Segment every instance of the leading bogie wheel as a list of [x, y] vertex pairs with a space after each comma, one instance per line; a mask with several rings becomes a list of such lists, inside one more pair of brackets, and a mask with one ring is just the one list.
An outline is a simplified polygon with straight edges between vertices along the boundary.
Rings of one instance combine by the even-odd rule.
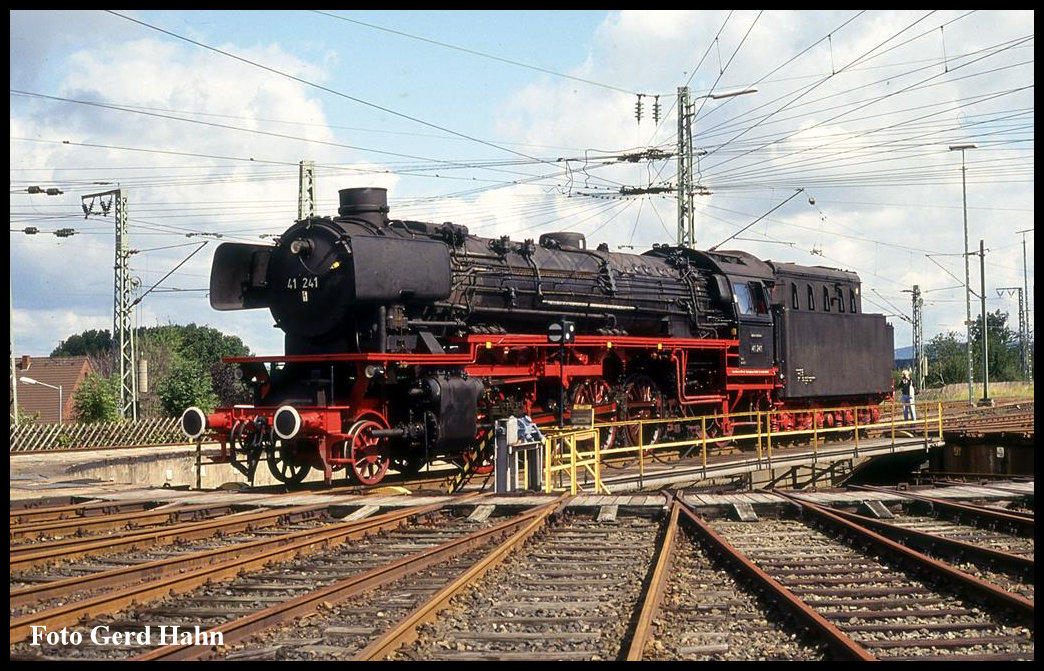
[[384, 477], [390, 464], [390, 450], [386, 439], [376, 437], [371, 434], [375, 430], [380, 430], [386, 428], [381, 424], [372, 420], [363, 419], [356, 422], [349, 430], [347, 444], [352, 461], [349, 473], [361, 484], [370, 486], [378, 484]]
[[303, 461], [296, 453], [293, 443], [285, 441], [276, 441], [268, 451], [267, 461], [270, 472], [279, 481], [289, 485], [295, 485], [301, 483], [310, 471], [311, 466], [307, 461]]

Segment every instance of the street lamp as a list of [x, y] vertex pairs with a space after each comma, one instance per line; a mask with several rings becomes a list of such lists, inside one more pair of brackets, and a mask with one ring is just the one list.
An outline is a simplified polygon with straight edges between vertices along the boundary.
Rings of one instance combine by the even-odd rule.
[[[974, 143], [948, 146], [950, 151], [961, 151], [962, 161], [962, 173], [964, 252], [965, 274], [966, 329], [966, 351], [968, 383], [968, 397], [969, 405], [974, 405], [973, 376], [973, 370], [971, 336], [970, 280], [970, 268], [968, 244], [968, 232], [966, 186], [965, 150], [978, 148]], [[984, 338], [985, 336], [985, 323], [984, 325]]]
[[58, 423], [62, 424], [62, 386], [57, 384], [57, 386], [42, 382], [30, 377], [23, 376], [18, 379], [23, 383], [33, 385], [39, 385], [58, 390], [59, 394], [58, 395], [59, 402], [58, 407]]

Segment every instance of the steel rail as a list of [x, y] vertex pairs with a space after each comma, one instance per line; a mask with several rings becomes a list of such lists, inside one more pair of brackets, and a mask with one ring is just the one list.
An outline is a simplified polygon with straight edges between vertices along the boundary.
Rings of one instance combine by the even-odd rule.
[[[472, 533], [411, 555], [295, 597], [287, 601], [210, 629], [207, 634], [220, 632], [225, 646], [244, 641], [265, 630], [325, 607], [340, 603], [462, 555], [476, 548], [496, 542], [540, 514], [541, 508], [533, 508], [486, 529], [481, 529]], [[178, 661], [199, 659], [212, 650], [210, 645], [170, 645], [134, 657], [131, 661]]]
[[439, 612], [447, 606], [450, 600], [503, 561], [529, 538], [544, 526], [551, 515], [565, 506], [568, 499], [565, 494], [556, 500], [542, 507], [533, 519], [453, 581], [440, 590], [427, 601], [416, 608], [382, 636], [373, 641], [353, 658], [356, 661], [376, 661], [384, 658], [402, 645], [411, 642], [418, 637], [417, 628], [423, 623], [433, 621]]
[[66, 519], [85, 519], [98, 515], [120, 514], [125, 512], [140, 511], [151, 509], [147, 501], [126, 502], [106, 501], [94, 501], [86, 503], [61, 505], [46, 507], [11, 509], [9, 522], [10, 526]]
[[691, 504], [686, 503], [680, 510], [684, 514], [682, 518], [705, 544], [720, 551], [729, 563], [764, 589], [775, 596], [780, 606], [799, 622], [815, 631], [842, 660], [875, 661], [876, 657], [859, 643], [852, 639], [796, 595], [768, 574], [716, 532], [691, 510]]
[[179, 518], [187, 515], [194, 521], [199, 521], [219, 515], [231, 513], [234, 507], [230, 504], [212, 505], [203, 504], [193, 506], [156, 508], [144, 511], [107, 515], [96, 515], [91, 517], [39, 522], [11, 527], [10, 532], [11, 540], [37, 538], [42, 535], [54, 538], [129, 527], [135, 529], [166, 524], [182, 522]]
[[625, 659], [629, 661], [641, 661], [650, 636], [653, 621], [661, 607], [674, 557], [678, 528], [679, 512], [682, 504], [674, 500], [666, 528], [656, 553], [654, 567], [643, 595], [637, 621]]
[[55, 627], [74, 624], [82, 619], [116, 612], [134, 603], [140, 603], [193, 589], [206, 583], [234, 577], [243, 571], [259, 568], [269, 563], [339, 544], [354, 538], [399, 526], [408, 518], [431, 513], [445, 506], [447, 501], [388, 513], [358, 521], [338, 524], [332, 529], [321, 529], [323, 533], [248, 557], [235, 557], [216, 566], [209, 566], [186, 573], [139, 585], [134, 585], [81, 601], [69, 603], [49, 609], [26, 615], [11, 621], [11, 643], [19, 642], [29, 635], [32, 625], [46, 624]]
[[47, 599], [69, 596], [80, 592], [125, 584], [143, 583], [186, 571], [220, 563], [227, 556], [245, 557], [272, 547], [280, 547], [335, 528], [339, 528], [352, 523], [342, 523], [338, 525], [329, 524], [322, 528], [298, 530], [279, 535], [218, 548], [205, 550], [81, 576], [76, 576], [14, 589], [10, 590], [10, 604], [12, 608]]
[[99, 538], [83, 539], [66, 539], [48, 543], [46, 548], [40, 550], [41, 543], [11, 548], [10, 567], [11, 572], [87, 556], [101, 555], [173, 543], [179, 540], [193, 540], [210, 537], [220, 533], [230, 533], [277, 524], [283, 518], [315, 512], [327, 508], [328, 503], [290, 508], [237, 513], [220, 519], [186, 523], [175, 526], [143, 531], [133, 530]]
[[913, 545], [923, 549], [937, 551], [948, 556], [966, 555], [979, 557], [990, 561], [994, 569], [1017, 573], [1033, 582], [1034, 572], [1034, 559], [965, 541], [940, 536], [888, 522], [833, 508], [832, 512], [846, 519], [869, 528], [905, 545]]
[[[67, 551], [71, 559], [80, 548], [90, 550], [99, 545], [98, 540], [108, 541], [108, 545], [117, 546], [126, 540], [130, 540], [143, 535], [151, 536], [162, 530], [150, 529], [129, 529], [107, 534], [102, 540], [98, 537], [57, 539], [42, 543], [22, 544], [10, 546], [9, 554], [13, 564], [18, 559], [27, 556], [41, 554], [51, 554], [61, 560]], [[288, 508], [283, 510], [278, 509], [248, 510], [226, 516], [223, 520], [238, 522], [248, 517], [253, 518], [274, 516], [280, 512], [295, 509]], [[221, 524], [216, 520], [206, 520], [199, 522], [188, 522], [177, 525], [176, 530], [192, 530], [200, 526]], [[318, 509], [324, 506], [308, 506], [312, 509]], [[112, 551], [118, 551], [123, 548], [118, 548]], [[96, 554], [91, 551], [85, 554]], [[104, 543], [100, 547], [107, 547]]]
[[968, 514], [995, 523], [1008, 525], [1020, 535], [1032, 536], [1034, 529], [1034, 522], [1032, 518], [1028, 518], [995, 509], [955, 502], [937, 498], [924, 496], [905, 491], [898, 491], [885, 488], [863, 485], [855, 485], [853, 489], [872, 491], [894, 495], [907, 499], [928, 503], [935, 507], [957, 513]]
[[1033, 601], [1009, 592], [979, 578], [968, 574], [940, 561], [916, 551], [856, 523], [850, 521], [833, 511], [793, 495], [778, 491], [772, 493], [800, 506], [827, 523], [857, 535], [882, 550], [887, 551], [945, 578], [981, 599], [1010, 609], [1023, 621], [1033, 625]]
[[839, 657], [848, 660], [864, 662], [875, 662], [877, 658], [874, 654], [853, 640], [799, 597], [785, 588], [781, 582], [764, 572], [749, 558], [734, 547], [691, 510], [691, 504], [687, 503], [681, 510], [686, 516], [682, 518], [704, 543], [720, 551], [731, 564], [742, 573], [751, 578], [767, 592], [776, 596], [778, 602], [794, 619], [815, 631]]

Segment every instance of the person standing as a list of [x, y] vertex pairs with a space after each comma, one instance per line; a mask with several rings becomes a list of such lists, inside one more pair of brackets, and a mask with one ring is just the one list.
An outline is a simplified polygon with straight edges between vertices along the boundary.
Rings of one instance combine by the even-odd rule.
[[915, 388], [911, 379], [909, 370], [903, 370], [899, 387], [903, 409], [903, 420], [916, 420], [914, 402]]

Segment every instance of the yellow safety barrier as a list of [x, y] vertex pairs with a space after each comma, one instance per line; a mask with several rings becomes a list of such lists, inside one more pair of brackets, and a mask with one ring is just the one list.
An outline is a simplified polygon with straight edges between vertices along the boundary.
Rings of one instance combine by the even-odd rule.
[[[545, 454], [544, 463], [545, 467], [544, 480], [546, 493], [551, 493], [555, 474], [563, 472], [569, 474], [570, 490], [571, 495], [575, 495], [584, 488], [579, 484], [578, 468], [586, 469], [594, 478], [596, 492], [612, 493], [601, 482], [601, 456], [599, 434], [597, 430], [585, 429], [545, 438], [544, 444]], [[590, 452], [578, 452], [577, 443], [592, 441], [594, 446]]]
[[[880, 410], [881, 406], [854, 406], [827, 408], [757, 411], [731, 414], [728, 419], [735, 425], [755, 429], [744, 433], [726, 436], [708, 436], [708, 427], [718, 426], [723, 416], [717, 414], [698, 417], [620, 421], [596, 424], [579, 429], [553, 427], [544, 430], [544, 482], [546, 493], [567, 487], [572, 495], [586, 490], [578, 477], [586, 473], [593, 478], [593, 492], [612, 493], [601, 479], [603, 461], [623, 456], [637, 456], [639, 475], [644, 478], [646, 461], [658, 452], [699, 448], [701, 466], [706, 474], [709, 448], [741, 439], [754, 441], [758, 463], [771, 468], [776, 443], [783, 439], [811, 438], [813, 461], [819, 460], [819, 445], [832, 435], [852, 433], [854, 442], [853, 456], [859, 457], [860, 442], [869, 431], [890, 435], [890, 445], [894, 452], [897, 431], [906, 431], [912, 436], [922, 432], [926, 447], [932, 438], [930, 428], [935, 424], [937, 440], [943, 436], [943, 403], [920, 403], [915, 406], [922, 416], [916, 420], [897, 419], [894, 400], [891, 415], [876, 422], [862, 423], [859, 418], [860, 411]], [[645, 444], [646, 427], [652, 425], [667, 425], [693, 427], [698, 423], [699, 438]], [[617, 427], [617, 436], [626, 427], [637, 427], [637, 444], [602, 449], [600, 431]], [[773, 430], [774, 418], [790, 413], [813, 413], [813, 426], [807, 429]], [[854, 413], [853, 424], [823, 426], [820, 417], [837, 411]], [[554, 480], [568, 478], [568, 486], [560, 482], [556, 488]], [[592, 449], [581, 450], [578, 445], [592, 443]], [[934, 413], [924, 412], [934, 405]]]

